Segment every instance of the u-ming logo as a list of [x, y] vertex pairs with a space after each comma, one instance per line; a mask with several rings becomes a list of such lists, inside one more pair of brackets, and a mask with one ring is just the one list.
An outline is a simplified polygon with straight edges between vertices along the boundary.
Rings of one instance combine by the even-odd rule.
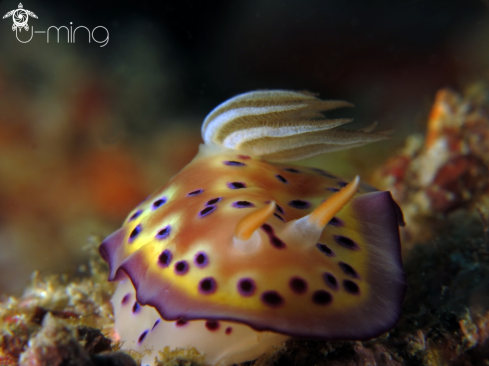
[[[18, 8], [9, 12], [3, 16], [3, 19], [10, 17], [12, 17], [13, 21], [12, 29], [15, 33], [17, 40], [22, 43], [29, 43], [35, 34], [45, 34], [47, 43], [49, 44], [50, 34], [56, 36], [57, 43], [60, 43], [60, 39], [66, 39], [66, 43], [75, 43], [76, 38], [88, 39], [89, 44], [92, 40], [97, 43], [102, 47], [106, 46], [109, 41], [109, 30], [103, 26], [96, 26], [91, 30], [84, 26], [74, 27], [71, 21], [69, 27], [64, 25], [57, 27], [52, 25], [45, 31], [34, 31], [34, 26], [29, 27], [28, 22], [29, 16], [38, 19], [37, 15], [30, 11], [23, 8], [22, 3], [19, 3]], [[31, 37], [27, 40], [23, 40], [19, 39], [18, 31], [22, 31], [23, 29], [27, 31], [31, 30]], [[105, 38], [103, 40], [99, 38], [102, 32]], [[98, 40], [95, 36], [95, 31], [97, 30]]]
[[24, 9], [22, 3], [19, 3], [18, 8], [9, 12], [3, 16], [3, 19], [7, 18], [12, 16], [13, 22], [12, 31], [16, 31], [18, 28], [21, 32], [23, 27], [27, 32], [29, 29], [28, 20], [29, 16], [38, 19], [37, 15], [32, 12], [28, 10]]

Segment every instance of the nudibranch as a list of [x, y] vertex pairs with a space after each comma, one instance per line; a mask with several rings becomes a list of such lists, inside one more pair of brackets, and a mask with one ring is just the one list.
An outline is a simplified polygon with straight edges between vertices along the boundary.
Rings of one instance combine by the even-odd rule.
[[236, 96], [215, 108], [204, 121], [202, 129], [203, 142], [197, 156], [179, 173], [131, 212], [121, 228], [105, 239], [100, 247], [100, 253], [110, 268], [109, 281], [120, 281], [112, 300], [115, 314], [115, 330], [125, 349], [144, 353], [142, 365], [154, 365], [158, 352], [166, 348], [194, 348], [205, 356], [206, 363], [225, 365], [253, 360], [290, 337], [332, 340], [362, 340], [377, 336], [390, 329], [397, 322], [406, 285], [401, 261], [399, 227], [402, 223], [402, 214], [390, 194], [360, 183], [358, 177], [349, 183], [323, 170], [292, 165], [287, 162], [384, 139], [389, 135], [387, 131], [374, 131], [375, 125], [356, 131], [339, 129], [350, 119], [327, 119], [321, 112], [352, 105], [343, 101], [325, 101], [305, 92], [275, 90], [251, 92]]

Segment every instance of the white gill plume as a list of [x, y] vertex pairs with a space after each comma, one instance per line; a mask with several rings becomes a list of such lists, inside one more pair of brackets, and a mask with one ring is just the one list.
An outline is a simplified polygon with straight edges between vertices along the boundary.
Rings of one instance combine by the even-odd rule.
[[374, 131], [376, 123], [357, 131], [351, 131], [337, 128], [353, 119], [326, 119], [321, 112], [344, 107], [354, 107], [351, 103], [345, 101], [329, 100], [322, 100], [310, 93], [281, 90], [270, 90], [249, 92], [236, 96], [221, 104], [211, 111], [204, 121], [202, 128], [202, 135], [206, 145], [216, 145], [253, 155], [260, 156], [271, 161], [290, 161], [302, 159], [324, 153], [354, 147], [388, 138], [391, 131]]

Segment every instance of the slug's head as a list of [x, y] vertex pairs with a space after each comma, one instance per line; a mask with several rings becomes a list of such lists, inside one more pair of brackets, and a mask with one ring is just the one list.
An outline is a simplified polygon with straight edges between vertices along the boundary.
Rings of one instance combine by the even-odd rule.
[[[361, 339], [380, 334], [397, 320], [404, 287], [400, 258], [395, 205], [387, 192], [373, 192], [352, 199], [358, 189], [358, 178], [315, 208], [308, 207], [305, 201], [289, 201], [290, 206], [285, 209], [273, 201], [263, 202], [260, 191], [249, 190], [244, 197], [235, 186], [219, 196], [202, 190], [172, 190], [172, 184], [155, 195], [130, 215], [124, 227], [105, 240], [99, 249], [110, 266], [112, 280], [129, 277], [135, 288], [138, 304], [153, 306], [165, 320], [203, 320], [232, 321], [248, 325], [257, 330], [267, 330], [288, 335], [332, 339]], [[292, 218], [286, 222], [281, 216]]]

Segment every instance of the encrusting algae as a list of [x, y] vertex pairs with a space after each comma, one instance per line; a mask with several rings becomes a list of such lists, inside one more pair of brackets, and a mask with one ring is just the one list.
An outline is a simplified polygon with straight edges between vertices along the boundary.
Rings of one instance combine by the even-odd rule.
[[[407, 291], [399, 322], [393, 329], [372, 340], [362, 341], [305, 340], [294, 338], [270, 350], [252, 363], [260, 366], [283, 365], [459, 365], [468, 366], [489, 365], [489, 241], [487, 235], [488, 217], [483, 204], [487, 192], [480, 183], [482, 175], [477, 174], [459, 175], [464, 178], [454, 184], [444, 172], [440, 182], [450, 181], [449, 185], [440, 184], [438, 191], [450, 189], [453, 194], [442, 197], [459, 197], [455, 188], [462, 187], [464, 199], [449, 209], [430, 203], [423, 208], [422, 215], [430, 220], [417, 220], [415, 212], [409, 205], [420, 205], [415, 198], [420, 190], [427, 191], [430, 187], [408, 177], [415, 172], [410, 157], [404, 167], [395, 171], [405, 173], [404, 178], [398, 179], [397, 192], [411, 192], [397, 197], [403, 211], [407, 212], [408, 234], [403, 231], [407, 245], [404, 251], [404, 267], [407, 277]], [[0, 303], [0, 365], [66, 365], [138, 365], [152, 350], [123, 351], [126, 342], [121, 341], [115, 331], [110, 300], [115, 287], [105, 281], [110, 271], [93, 252], [89, 268], [80, 278], [68, 279], [62, 276], [34, 277], [32, 283], [21, 298], [7, 298]], [[449, 135], [456, 138], [457, 144], [439, 146], [465, 146], [462, 150], [448, 149], [470, 161], [489, 161], [489, 156], [484, 147], [489, 145], [487, 107], [484, 90], [479, 88], [464, 98], [446, 90], [438, 96], [436, 103], [446, 103], [448, 95], [451, 111], [470, 111], [463, 115], [477, 115], [476, 122], [462, 123], [463, 134], [450, 129]], [[194, 348], [179, 348], [163, 347], [154, 353], [154, 365], [205, 365], [206, 355]], [[432, 175], [437, 177], [451, 165], [452, 155], [441, 161], [439, 156], [422, 152], [430, 149], [419, 143], [414, 156], [423, 156], [423, 163], [434, 167]], [[392, 159], [376, 175], [376, 183], [392, 182]], [[434, 141], [443, 140], [445, 132], [436, 134]], [[287, 244], [286, 238], [276, 233], [277, 237]], [[92, 241], [91, 252], [96, 245]]]

